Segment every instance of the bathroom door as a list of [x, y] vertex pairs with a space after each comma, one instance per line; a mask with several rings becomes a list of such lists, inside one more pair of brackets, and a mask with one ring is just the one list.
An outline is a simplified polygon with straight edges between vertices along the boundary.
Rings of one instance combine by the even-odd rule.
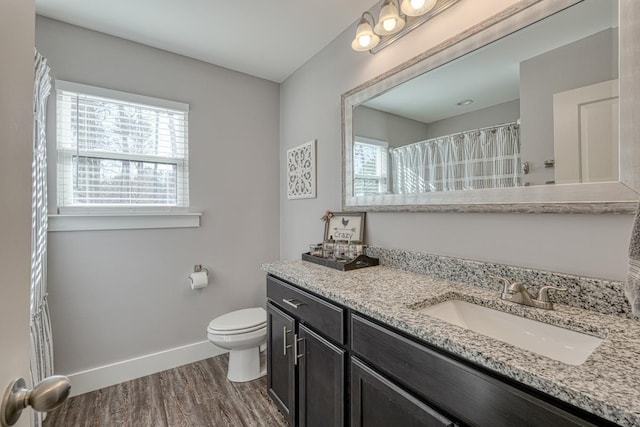
[[619, 181], [619, 145], [618, 80], [615, 79], [554, 94], [553, 102], [554, 108], [554, 143], [555, 181], [557, 184]]
[[[29, 337], [30, 250], [31, 240], [31, 152], [33, 121], [32, 106], [35, 22], [35, 11], [34, 0], [1, 0], [0, 5], [0, 88], [0, 176], [0, 399], [10, 381], [18, 377], [29, 378], [28, 371], [30, 354]], [[16, 425], [26, 427], [29, 423], [29, 410], [25, 412]]]

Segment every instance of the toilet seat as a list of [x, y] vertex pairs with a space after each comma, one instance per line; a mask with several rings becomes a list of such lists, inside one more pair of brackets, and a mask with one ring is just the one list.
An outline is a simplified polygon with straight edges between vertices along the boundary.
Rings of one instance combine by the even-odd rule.
[[215, 335], [234, 335], [252, 332], [266, 327], [266, 312], [262, 307], [234, 311], [220, 316], [212, 320], [208, 326], [208, 332]]
[[249, 328], [245, 328], [236, 330], [220, 330], [208, 327], [207, 331], [209, 334], [220, 335], [236, 335], [241, 334], [248, 333], [265, 328], [266, 328], [266, 321], [265, 323], [255, 326]]

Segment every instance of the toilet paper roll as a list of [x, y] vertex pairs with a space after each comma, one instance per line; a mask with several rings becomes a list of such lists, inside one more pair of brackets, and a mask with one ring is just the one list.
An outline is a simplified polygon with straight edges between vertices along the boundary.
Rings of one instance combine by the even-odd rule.
[[189, 275], [190, 283], [192, 289], [197, 289], [206, 287], [208, 284], [208, 277], [207, 272], [203, 271], [199, 271], [201, 272], [194, 272]]

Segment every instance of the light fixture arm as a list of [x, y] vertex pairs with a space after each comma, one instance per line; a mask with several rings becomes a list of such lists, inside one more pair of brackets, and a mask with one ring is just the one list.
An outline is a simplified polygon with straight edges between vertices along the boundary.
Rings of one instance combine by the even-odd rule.
[[[401, 0], [395, 0], [396, 7], [398, 11], [399, 16], [405, 20], [409, 17], [402, 11], [401, 6]], [[394, 0], [392, 0], [390, 1], [394, 2]]]
[[366, 16], [368, 16], [370, 20], [369, 21], [369, 25], [370, 23], [371, 27], [375, 26], [375, 19], [373, 15], [368, 11], [364, 11], [361, 17], [361, 20], [365, 19]]

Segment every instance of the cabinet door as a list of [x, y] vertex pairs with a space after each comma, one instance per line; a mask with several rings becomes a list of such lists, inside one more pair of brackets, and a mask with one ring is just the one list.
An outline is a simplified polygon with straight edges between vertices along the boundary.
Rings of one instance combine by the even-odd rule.
[[299, 426], [304, 427], [339, 427], [344, 425], [345, 418], [344, 401], [345, 377], [344, 379], [346, 351], [332, 344], [303, 325], [299, 325], [299, 333], [298, 352], [301, 356], [298, 360], [299, 390]]
[[269, 303], [267, 307], [267, 390], [269, 395], [287, 419], [290, 425], [294, 426], [295, 414], [295, 370], [293, 352], [295, 320]]
[[392, 426], [415, 427], [445, 427], [454, 426], [454, 423], [405, 391], [358, 360], [353, 358], [351, 364], [351, 427], [383, 427]]

